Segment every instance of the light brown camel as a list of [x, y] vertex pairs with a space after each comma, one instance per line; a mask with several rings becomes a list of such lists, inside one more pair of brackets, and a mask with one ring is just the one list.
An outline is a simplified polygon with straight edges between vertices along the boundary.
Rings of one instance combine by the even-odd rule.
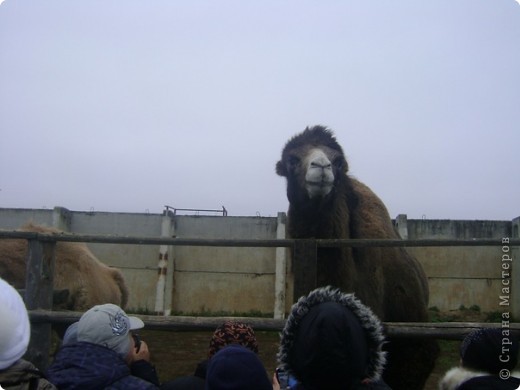
[[[84, 311], [97, 304], [114, 303], [124, 308], [128, 300], [128, 289], [122, 274], [119, 270], [107, 266], [97, 259], [84, 243], [57, 242], [55, 253], [54, 290], [68, 290], [68, 297], [65, 302], [54, 306], [54, 310], [63, 310]], [[21, 239], [1, 239], [0, 244], [0, 276], [18, 289], [24, 289], [26, 278], [26, 261], [28, 250], [27, 240]], [[19, 230], [43, 233], [64, 233], [56, 229], [28, 223]]]

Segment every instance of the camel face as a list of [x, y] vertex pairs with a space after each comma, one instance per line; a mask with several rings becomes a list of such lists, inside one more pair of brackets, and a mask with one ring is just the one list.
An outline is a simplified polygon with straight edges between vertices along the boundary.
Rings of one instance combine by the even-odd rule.
[[341, 148], [328, 130], [320, 126], [315, 126], [306, 130], [292, 138], [286, 145], [282, 153], [282, 159], [276, 164], [276, 170], [278, 174], [287, 178], [287, 194], [290, 201], [303, 200], [318, 200], [326, 198], [332, 192], [338, 181], [345, 177], [347, 169], [347, 164]]
[[323, 197], [329, 194], [333, 187], [334, 179], [334, 174], [331, 162], [324, 151], [321, 149], [317, 148], [310, 151], [304, 160], [305, 174], [305, 186], [309, 198]]

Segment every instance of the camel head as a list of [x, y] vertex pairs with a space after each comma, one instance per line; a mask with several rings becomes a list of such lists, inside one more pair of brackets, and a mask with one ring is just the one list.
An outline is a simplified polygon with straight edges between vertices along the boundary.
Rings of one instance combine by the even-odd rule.
[[292, 205], [297, 202], [315, 201], [320, 202], [330, 196], [339, 180], [343, 179], [348, 169], [348, 165], [341, 147], [330, 130], [322, 126], [315, 126], [311, 128], [307, 127], [302, 133], [296, 135], [288, 141], [283, 150], [281, 160], [276, 163], [276, 173], [287, 178], [287, 196]]

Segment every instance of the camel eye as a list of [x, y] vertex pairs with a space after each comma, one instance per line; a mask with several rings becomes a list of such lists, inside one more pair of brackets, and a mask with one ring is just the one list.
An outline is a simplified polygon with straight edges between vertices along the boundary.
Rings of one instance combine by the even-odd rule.
[[333, 164], [335, 168], [339, 169], [343, 168], [344, 164], [343, 163], [343, 159], [339, 157], [335, 159], [334, 158]]
[[290, 168], [294, 168], [298, 166], [300, 162], [300, 159], [296, 156], [292, 155], [288, 157], [288, 164]]

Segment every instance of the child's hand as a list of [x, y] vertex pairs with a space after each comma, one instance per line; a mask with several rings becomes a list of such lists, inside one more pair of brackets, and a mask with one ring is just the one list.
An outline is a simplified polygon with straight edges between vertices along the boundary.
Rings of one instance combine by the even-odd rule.
[[273, 388], [273, 390], [280, 390], [280, 385], [278, 381], [276, 373], [273, 376], [272, 382]]

